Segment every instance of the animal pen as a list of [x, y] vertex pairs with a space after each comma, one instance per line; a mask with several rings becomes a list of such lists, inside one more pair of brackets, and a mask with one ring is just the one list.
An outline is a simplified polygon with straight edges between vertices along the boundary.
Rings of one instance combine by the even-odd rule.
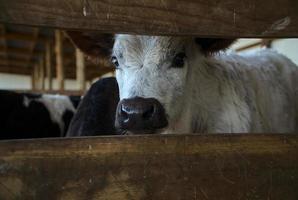
[[[127, 199], [161, 199], [170, 200], [221, 199], [298, 199], [298, 136], [294, 134], [276, 134], [171, 135], [98, 137], [92, 138], [44, 139], [28, 140], [0, 141], [0, 199]], [[187, 1], [161, 0], [127, 1], [123, 0], [111, 1], [89, 0], [14, 0], [8, 1], [0, 0], [0, 21], [9, 24], [18, 24], [76, 30], [88, 30], [111, 33], [122, 33], [164, 35], [193, 35], [205, 37], [234, 38], [242, 37], [281, 38], [298, 37], [298, 0], [257, 1], [249, 0], [205, 1]]]

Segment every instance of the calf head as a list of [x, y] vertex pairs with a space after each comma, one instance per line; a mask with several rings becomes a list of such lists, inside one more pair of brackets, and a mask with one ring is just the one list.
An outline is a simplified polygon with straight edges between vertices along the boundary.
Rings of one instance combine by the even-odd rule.
[[[178, 121], [184, 120], [180, 118], [185, 117], [185, 109], [192, 94], [190, 88], [194, 84], [189, 80], [194, 67], [198, 67], [200, 59], [222, 49], [226, 48], [235, 40], [229, 39], [215, 39], [184, 37], [148, 36], [130, 35], [120, 34], [113, 37], [105, 35], [92, 37], [88, 34], [73, 32], [69, 32], [70, 36], [80, 49], [91, 56], [96, 57], [111, 55], [109, 56], [116, 70], [116, 78], [119, 86], [120, 100], [117, 107], [115, 126], [127, 133], [157, 133], [166, 132], [166, 130], [173, 130]], [[188, 131], [179, 129], [179, 131]], [[82, 39], [77, 35], [81, 35]], [[84, 45], [80, 44], [84, 41]]]

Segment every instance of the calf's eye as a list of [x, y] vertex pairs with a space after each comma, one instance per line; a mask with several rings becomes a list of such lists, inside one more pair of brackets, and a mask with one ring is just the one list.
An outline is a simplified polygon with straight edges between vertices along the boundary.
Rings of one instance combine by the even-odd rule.
[[185, 59], [186, 57], [185, 53], [181, 53], [183, 52], [176, 54], [173, 60], [172, 66], [178, 68], [182, 68], [184, 65]]
[[119, 64], [117, 58], [114, 56], [112, 56], [111, 59], [111, 61], [115, 66], [117, 69], [119, 66]]

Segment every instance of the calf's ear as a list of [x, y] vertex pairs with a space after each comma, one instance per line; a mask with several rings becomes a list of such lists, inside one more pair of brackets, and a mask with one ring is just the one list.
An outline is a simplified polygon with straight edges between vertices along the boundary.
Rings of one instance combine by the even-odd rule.
[[114, 40], [114, 35], [112, 34], [105, 34], [93, 32], [89, 32], [69, 31], [65, 31], [68, 36], [77, 47], [83, 52], [90, 57], [93, 58], [105, 56], [110, 56], [112, 48], [113, 48]]
[[195, 38], [195, 42], [199, 45], [202, 52], [206, 55], [209, 55], [218, 52], [218, 51], [227, 49], [232, 43], [236, 41], [236, 39], [223, 39], [205, 38]]

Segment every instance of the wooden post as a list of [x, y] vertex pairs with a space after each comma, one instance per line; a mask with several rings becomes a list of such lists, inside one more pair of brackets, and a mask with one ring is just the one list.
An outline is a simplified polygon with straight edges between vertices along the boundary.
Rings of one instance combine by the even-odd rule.
[[34, 86], [34, 90], [36, 90], [40, 89], [39, 76], [39, 68], [38, 64], [35, 64], [33, 67], [33, 78]]
[[51, 59], [52, 51], [50, 42], [47, 42], [46, 45], [46, 54], [45, 58], [46, 66], [46, 72], [48, 84], [48, 90], [52, 90], [52, 64]]
[[32, 69], [31, 76], [31, 88], [32, 90], [36, 90], [36, 86], [35, 75], [36, 77], [35, 70], [35, 64]]
[[43, 90], [45, 89], [45, 68], [44, 64], [45, 64], [44, 60], [44, 56], [40, 59], [39, 63], [39, 67], [40, 75], [39, 79], [40, 83], [40, 89]]
[[84, 55], [77, 47], [76, 49], [76, 77], [79, 89], [80, 90], [85, 90], [86, 88], [85, 79], [86, 81], [85, 66], [85, 62]]
[[63, 35], [61, 31], [60, 30], [56, 30], [55, 33], [55, 40], [56, 44], [55, 48], [56, 54], [56, 66], [57, 78], [58, 86], [59, 90], [64, 90], [64, 71], [63, 54]]

